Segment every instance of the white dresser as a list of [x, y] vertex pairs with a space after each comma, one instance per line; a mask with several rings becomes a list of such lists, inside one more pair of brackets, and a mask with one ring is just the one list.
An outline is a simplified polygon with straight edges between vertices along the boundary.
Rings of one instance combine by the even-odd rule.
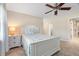
[[14, 36], [9, 36], [9, 41], [8, 39], [9, 43], [8, 46], [9, 44], [9, 49], [14, 47], [21, 46], [21, 35], [18, 35]]

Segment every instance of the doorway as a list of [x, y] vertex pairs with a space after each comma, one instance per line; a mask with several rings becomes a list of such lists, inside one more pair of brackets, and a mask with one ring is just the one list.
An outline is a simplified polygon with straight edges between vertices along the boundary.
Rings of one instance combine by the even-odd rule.
[[71, 19], [70, 23], [71, 21], [71, 35], [72, 39], [77, 38], [79, 38], [79, 18], [75, 18]]

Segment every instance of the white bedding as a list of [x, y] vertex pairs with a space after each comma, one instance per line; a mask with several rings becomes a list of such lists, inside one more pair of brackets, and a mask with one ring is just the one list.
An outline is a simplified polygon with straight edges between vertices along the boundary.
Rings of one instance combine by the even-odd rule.
[[54, 36], [50, 36], [42, 34], [29, 35], [25, 35], [23, 34], [22, 36], [23, 46], [27, 55], [30, 56], [38, 56], [42, 55], [40, 56], [47, 55], [51, 55], [56, 52], [60, 50], [60, 42], [59, 38]]
[[[29, 39], [30, 43], [34, 43], [46, 40], [53, 38], [55, 38], [55, 36], [50, 36], [42, 34], [36, 34], [34, 35], [22, 35], [26, 38], [27, 37]], [[56, 38], [57, 38], [57, 37], [56, 36]]]

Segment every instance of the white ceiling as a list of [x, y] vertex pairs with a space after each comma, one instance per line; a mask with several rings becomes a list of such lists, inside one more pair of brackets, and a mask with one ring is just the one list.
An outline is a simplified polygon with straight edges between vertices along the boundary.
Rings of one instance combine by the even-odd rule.
[[[9, 3], [7, 4], [6, 5], [7, 10], [12, 11], [18, 12], [30, 15], [40, 17], [44, 17], [53, 13], [53, 12], [46, 15], [44, 13], [52, 9], [44, 5], [47, 3]], [[71, 7], [73, 8], [70, 10], [79, 10], [79, 6], [78, 8], [79, 4], [75, 4], [71, 3], [73, 4], [65, 4], [61, 7], [65, 6], [68, 7], [66, 6]], [[55, 5], [53, 3], [50, 4]], [[65, 11], [64, 12], [65, 14]]]

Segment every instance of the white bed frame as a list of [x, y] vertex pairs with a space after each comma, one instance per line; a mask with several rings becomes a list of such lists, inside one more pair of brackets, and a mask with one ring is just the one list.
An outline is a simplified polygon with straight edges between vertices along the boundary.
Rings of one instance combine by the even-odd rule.
[[26, 39], [29, 39], [27, 38], [22, 38], [23, 45], [24, 51], [25, 49], [25, 54], [28, 56], [50, 56], [54, 54], [55, 53], [60, 50], [60, 38], [56, 37], [57, 38], [53, 38], [48, 40], [41, 41], [36, 43], [29, 44], [31, 45], [29, 47], [27, 43], [29, 42], [27, 41], [26, 43]]

